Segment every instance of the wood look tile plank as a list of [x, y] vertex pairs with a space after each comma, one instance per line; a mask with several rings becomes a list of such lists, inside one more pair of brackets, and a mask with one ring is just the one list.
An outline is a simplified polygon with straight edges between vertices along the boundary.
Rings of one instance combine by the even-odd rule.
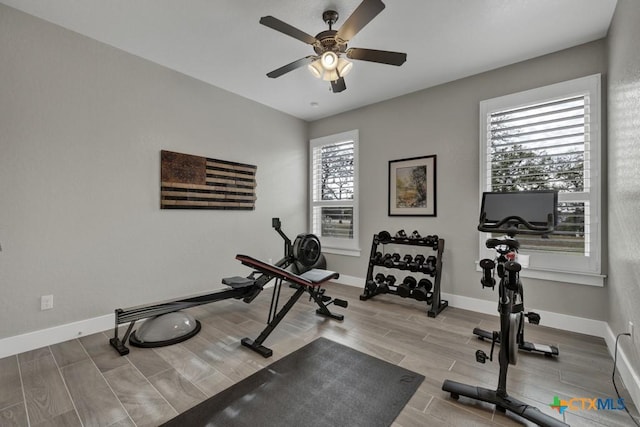
[[0, 359], [0, 410], [10, 407], [23, 402], [23, 397], [22, 384], [20, 378], [20, 374], [18, 366], [18, 358], [15, 356], [11, 356]]
[[196, 384], [200, 390], [201, 390], [205, 393], [208, 398], [215, 395], [233, 385], [235, 382], [231, 380], [226, 376], [219, 372], [215, 372], [215, 373], [197, 382]]
[[79, 341], [74, 339], [54, 345], [50, 347], [52, 353], [59, 367], [63, 367], [68, 365], [85, 359], [89, 357]]
[[128, 360], [120, 355], [109, 343], [109, 337], [104, 333], [98, 333], [79, 338], [80, 342], [101, 372], [105, 372], [128, 364]]
[[[20, 427], [29, 426], [28, 422], [26, 410], [24, 403], [20, 401], [20, 403], [10, 406], [0, 410], [0, 426], [5, 427]], [[2, 387], [2, 383], [0, 383], [0, 387]]]
[[215, 372], [214, 368], [180, 344], [164, 347], [155, 349], [158, 354], [170, 365], [184, 377], [191, 382], [195, 383], [211, 375]]
[[44, 422], [36, 425], [32, 424], [32, 426], [37, 427], [82, 427], [82, 424], [75, 410], [72, 410], [56, 416], [51, 419]]
[[179, 414], [133, 365], [128, 364], [105, 373], [104, 375], [116, 395], [127, 411], [129, 415], [138, 427], [147, 426], [158, 426]]
[[156, 353], [154, 349], [150, 348], [135, 348], [130, 351], [130, 353], [126, 356], [129, 360], [141, 373], [147, 377], [158, 374], [159, 373], [171, 369], [170, 365]]
[[21, 371], [28, 414], [31, 423], [36, 424], [41, 423], [65, 412], [73, 410], [73, 405], [66, 387], [63, 381], [59, 370], [50, 351], [47, 355], [33, 359], [27, 362], [21, 363]]
[[62, 368], [62, 374], [68, 387], [80, 419], [85, 427], [94, 426], [106, 426], [129, 417], [122, 404], [114, 394], [112, 390], [92, 360], [87, 359]]
[[192, 383], [181, 376], [178, 372], [173, 369], [169, 369], [148, 378], [151, 383], [160, 393], [179, 413], [183, 412], [204, 400], [207, 396]]
[[38, 358], [50, 356], [51, 354], [50, 348], [48, 346], [21, 353], [18, 355], [19, 363], [25, 363], [36, 360]]

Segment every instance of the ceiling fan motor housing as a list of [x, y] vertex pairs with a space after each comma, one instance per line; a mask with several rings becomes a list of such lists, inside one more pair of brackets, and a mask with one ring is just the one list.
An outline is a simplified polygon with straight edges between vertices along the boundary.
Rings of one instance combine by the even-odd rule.
[[316, 35], [316, 38], [319, 42], [319, 44], [314, 45], [315, 52], [319, 55], [327, 51], [331, 51], [344, 53], [346, 50], [346, 43], [340, 44], [336, 41], [336, 37], [335, 36], [337, 32], [336, 30], [327, 30], [321, 32]]

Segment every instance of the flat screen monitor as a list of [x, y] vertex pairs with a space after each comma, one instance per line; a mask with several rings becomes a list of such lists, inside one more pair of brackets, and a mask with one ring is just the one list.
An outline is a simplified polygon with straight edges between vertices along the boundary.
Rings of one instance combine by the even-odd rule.
[[481, 215], [484, 214], [484, 224], [496, 223], [501, 221], [508, 217], [516, 216], [521, 218], [533, 225], [542, 226], [548, 224], [548, 215], [552, 213], [555, 222], [557, 206], [557, 191], [549, 190], [542, 191], [502, 192], [484, 192], [482, 200]]

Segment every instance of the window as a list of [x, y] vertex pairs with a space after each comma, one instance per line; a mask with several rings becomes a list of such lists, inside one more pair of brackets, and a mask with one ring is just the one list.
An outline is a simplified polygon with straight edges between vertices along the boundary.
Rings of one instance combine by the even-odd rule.
[[347, 255], [359, 256], [360, 252], [358, 236], [358, 131], [355, 130], [310, 140], [310, 183], [311, 187], [310, 208], [310, 221], [312, 230], [321, 240], [323, 251]]
[[[600, 164], [601, 153], [600, 142], [600, 74], [480, 102], [480, 153], [481, 191], [558, 190], [557, 226], [554, 233], [548, 236], [519, 236], [521, 253], [530, 255], [530, 269], [522, 274], [533, 277], [596, 285], [602, 285], [601, 267]], [[481, 238], [481, 257], [491, 256], [483, 244], [488, 235], [484, 234]]]

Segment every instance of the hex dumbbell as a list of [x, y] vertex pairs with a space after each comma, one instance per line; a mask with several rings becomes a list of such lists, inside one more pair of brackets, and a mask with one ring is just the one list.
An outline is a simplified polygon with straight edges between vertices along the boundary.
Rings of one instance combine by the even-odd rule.
[[376, 287], [376, 292], [379, 293], [386, 293], [390, 290], [389, 289], [387, 284], [385, 275], [381, 273], [377, 273], [375, 277]]
[[400, 259], [400, 254], [396, 253], [395, 253], [390, 256], [390, 257], [386, 259], [384, 263], [385, 267], [389, 268], [393, 268], [395, 265]]
[[412, 290], [411, 295], [413, 298], [419, 301], [427, 301], [429, 296], [429, 292], [431, 291], [432, 287], [432, 282], [428, 279], [424, 278], [419, 281], [416, 287]]
[[411, 276], [406, 276], [403, 281], [402, 284], [398, 285], [397, 290], [397, 294], [402, 297], [405, 298], [410, 296], [411, 292], [416, 286], [417, 282], [415, 278]]

